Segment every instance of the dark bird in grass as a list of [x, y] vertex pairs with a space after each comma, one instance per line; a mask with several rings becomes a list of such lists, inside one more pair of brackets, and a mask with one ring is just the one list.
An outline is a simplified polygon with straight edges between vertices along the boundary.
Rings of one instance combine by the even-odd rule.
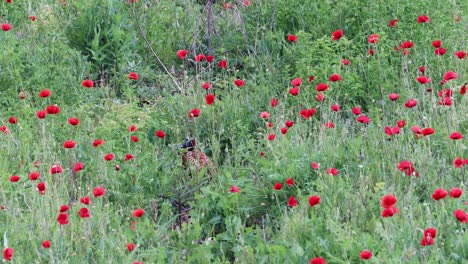
[[191, 171], [195, 171], [197, 173], [204, 170], [206, 167], [206, 172], [210, 179], [217, 173], [217, 169], [213, 162], [209, 158], [204, 152], [200, 150], [196, 150], [196, 140], [187, 138], [181, 148], [185, 150], [182, 157], [182, 163], [185, 168]]

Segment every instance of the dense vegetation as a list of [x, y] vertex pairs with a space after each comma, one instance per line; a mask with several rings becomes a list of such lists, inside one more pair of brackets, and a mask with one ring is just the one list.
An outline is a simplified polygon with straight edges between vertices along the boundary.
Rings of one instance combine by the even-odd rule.
[[[325, 263], [468, 263], [467, 150], [468, 107], [466, 98], [468, 26], [466, 1], [265, 0], [196, 0], [0, 0], [0, 231], [4, 260], [14, 263]], [[209, 156], [213, 164], [199, 170], [182, 164], [188, 149], [180, 149], [186, 138], [196, 139], [195, 151]]]

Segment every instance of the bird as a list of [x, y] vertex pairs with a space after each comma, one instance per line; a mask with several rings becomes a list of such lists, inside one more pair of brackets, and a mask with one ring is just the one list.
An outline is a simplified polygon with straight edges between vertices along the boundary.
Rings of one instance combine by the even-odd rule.
[[182, 157], [182, 165], [188, 170], [192, 172], [191, 167], [197, 173], [201, 171], [206, 168], [206, 173], [210, 176], [210, 180], [217, 172], [217, 168], [207, 155], [200, 150], [195, 150], [196, 144], [195, 139], [187, 138], [183, 144], [182, 144], [181, 148], [186, 150]]

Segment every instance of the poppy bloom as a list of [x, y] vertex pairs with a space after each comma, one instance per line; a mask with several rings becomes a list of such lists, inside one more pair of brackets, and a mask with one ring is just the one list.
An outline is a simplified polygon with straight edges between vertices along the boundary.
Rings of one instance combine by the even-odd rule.
[[409, 49], [413, 47], [414, 43], [410, 40], [409, 41], [405, 41], [400, 44], [400, 47], [403, 49]]
[[428, 23], [430, 22], [430, 18], [426, 15], [422, 15], [418, 17], [417, 20], [418, 23]]
[[202, 88], [206, 90], [210, 89], [212, 87], [211, 83], [207, 82], [206, 82], [202, 84]]
[[278, 103], [277, 99], [276, 98], [272, 98], [270, 103], [271, 107], [276, 107]]
[[341, 29], [334, 31], [332, 34], [332, 39], [333, 41], [337, 41], [341, 38], [343, 37], [343, 31]]
[[17, 175], [14, 175], [9, 178], [10, 182], [18, 182], [19, 181], [21, 177]]
[[287, 38], [289, 42], [294, 42], [292, 43], [297, 42], [298, 39], [297, 36], [296, 36], [292, 34], [291, 34], [287, 36]]
[[215, 99], [215, 96], [212, 94], [208, 94], [205, 98], [205, 100], [206, 104], [211, 105], [212, 105]]
[[323, 125], [327, 128], [334, 128], [335, 126], [333, 122], [327, 122]]
[[205, 60], [205, 55], [204, 54], [200, 54], [195, 57], [195, 62], [201, 62]]
[[188, 55], [188, 51], [186, 50], [178, 50], [177, 53], [177, 57], [182, 60]]
[[139, 138], [137, 136], [133, 135], [132, 137], [131, 135], [131, 141], [135, 142], [135, 143], [139, 142]]
[[405, 107], [410, 108], [412, 108], [416, 106], [417, 105], [417, 101], [415, 99], [411, 99], [409, 100], [405, 103]]
[[54, 114], [56, 115], [60, 113], [60, 109], [59, 106], [55, 105], [51, 105], [47, 107], [46, 110], [47, 114]]
[[339, 173], [337, 169], [335, 168], [328, 168], [326, 171], [326, 172], [328, 175], [337, 176]]
[[400, 162], [398, 166], [399, 171], [405, 171], [405, 173], [407, 176], [411, 176], [415, 171], [414, 166], [411, 161], [408, 161], [404, 160]]
[[91, 204], [91, 200], [89, 196], [85, 196], [81, 198], [80, 197], [80, 202], [83, 204], [87, 205]]
[[331, 110], [334, 112], [338, 112], [340, 110], [340, 106], [337, 104], [333, 104], [335, 105], [331, 105]]
[[342, 79], [342, 78], [339, 74], [335, 73], [331, 75], [329, 79], [331, 82], [341, 81]]
[[442, 47], [438, 48], [437, 47], [434, 51], [435, 54], [439, 56], [443, 56], [446, 52], [446, 49]]
[[326, 264], [326, 263], [325, 259], [324, 259], [320, 257], [316, 257], [310, 260], [310, 264]]
[[270, 134], [267, 136], [267, 140], [271, 141], [275, 139], [276, 135], [274, 134]]
[[82, 84], [83, 87], [90, 88], [94, 87], [94, 84], [92, 80], [88, 79], [87, 79], [83, 81]]
[[7, 23], [3, 23], [1, 26], [2, 30], [6, 32], [10, 30], [11, 29], [11, 25]]
[[283, 186], [281, 183], [277, 182], [278, 183], [275, 183], [273, 188], [275, 189], [273, 190], [281, 190]]
[[382, 196], [381, 202], [381, 206], [385, 208], [389, 208], [393, 206], [397, 203], [397, 198], [394, 196], [390, 194], [388, 194], [383, 197]]
[[46, 240], [42, 242], [42, 244], [43, 248], [48, 249], [50, 248], [51, 244], [49, 240]]
[[192, 118], [197, 117], [199, 116], [201, 112], [200, 109], [196, 108], [192, 109], [189, 113], [189, 117]]
[[55, 164], [51, 166], [50, 171], [50, 172], [52, 175], [62, 173], [62, 171], [63, 171], [61, 166], [57, 164]]
[[346, 59], [342, 59], [341, 62], [342, 65], [347, 66], [350, 64], [350, 60]]
[[134, 250], [135, 246], [133, 243], [129, 243], [128, 245], [127, 243], [127, 248], [129, 252], [132, 252]]
[[29, 179], [32, 181], [38, 180], [39, 176], [40, 178], [40, 173], [38, 172], [31, 172], [29, 175]]
[[74, 164], [73, 170], [74, 172], [78, 172], [84, 169], [84, 164], [82, 162], [78, 162]]
[[12, 117], [11, 116], [8, 120], [9, 123], [12, 124], [16, 124], [18, 120], [16, 119], [18, 118]]
[[457, 78], [457, 74], [456, 73], [452, 71], [449, 71], [445, 73], [443, 77], [445, 81], [454, 80], [458, 79]]
[[440, 48], [442, 43], [441, 40], [435, 40], [432, 42], [432, 46], [435, 48]]
[[381, 216], [385, 218], [391, 217], [398, 213], [399, 211], [397, 207], [393, 206], [392, 206], [388, 208], [384, 208], [381, 213]]
[[294, 87], [301, 86], [302, 84], [302, 79], [300, 78], [296, 78], [291, 81], [291, 85]]
[[422, 135], [425, 136], [431, 135], [434, 134], [434, 129], [432, 128], [424, 128], [421, 132]]
[[210, 63], [212, 62], [214, 57], [211, 55], [207, 55], [206, 58], [207, 62]]
[[363, 260], [371, 259], [373, 255], [371, 251], [367, 250], [363, 250], [362, 252], [361, 250], [360, 257]]
[[328, 89], [328, 85], [324, 83], [319, 83], [318, 85], [317, 83], [316, 90], [318, 92], [322, 92], [327, 90]]
[[68, 211], [69, 207], [68, 205], [61, 205], [60, 210], [59, 209], [60, 213], [64, 213]]
[[356, 115], [360, 115], [362, 112], [361, 113], [361, 108], [359, 107], [354, 107], [352, 110], [352, 114]]
[[220, 62], [219, 60], [218, 67], [221, 69], [226, 69], [227, 67], [227, 61], [225, 60], [221, 60]]
[[289, 186], [293, 186], [294, 183], [293, 178], [289, 178], [286, 180], [286, 184]]
[[113, 153], [109, 153], [104, 156], [104, 160], [109, 161], [113, 160], [114, 158], [114, 154]]
[[74, 148], [76, 146], [76, 142], [75, 142], [72, 140], [66, 140], [63, 144], [64, 148], [69, 149]]
[[450, 191], [450, 197], [453, 198], [459, 198], [462, 194], [463, 191], [459, 188], [454, 187], [454, 189], [453, 187]]
[[434, 200], [438, 200], [442, 199], [446, 197], [448, 193], [447, 191], [441, 188], [438, 188], [433, 192], [432, 197]]
[[44, 89], [40, 91], [38, 95], [38, 96], [42, 98], [46, 98], [51, 96], [51, 91], [48, 89]]
[[365, 115], [362, 115], [360, 116], [356, 119], [359, 123], [367, 124], [371, 121], [370, 118]]
[[143, 209], [138, 209], [134, 210], [132, 215], [133, 215], [134, 218], [139, 218], [143, 216], [144, 214], [145, 213]]
[[57, 222], [61, 225], [67, 225], [69, 223], [69, 219], [67, 214], [64, 213], [60, 213], [57, 218]]
[[79, 124], [80, 122], [78, 118], [72, 117], [68, 119], [68, 123], [73, 126], [75, 126]]
[[468, 221], [468, 216], [466, 212], [460, 209], [458, 209], [454, 212], [454, 216], [458, 219], [457, 220], [462, 223], [467, 223]]
[[309, 75], [308, 80], [309, 83], [314, 81], [315, 77], [316, 76], [310, 76]]
[[134, 159], [134, 156], [132, 154], [128, 153], [125, 155], [125, 161], [129, 161]]
[[379, 42], [379, 35], [377, 34], [371, 34], [368, 38], [368, 42], [369, 44], [373, 44]]
[[139, 78], [138, 74], [136, 72], [133, 72], [129, 73], [127, 77], [129, 81], [130, 80], [134, 80], [137, 81]]
[[230, 193], [239, 193], [240, 190], [237, 186], [233, 185], [232, 185], [229, 190]]
[[434, 238], [430, 236], [426, 236], [422, 238], [420, 242], [421, 246], [429, 246], [434, 244]]
[[435, 228], [426, 228], [424, 231], [424, 237], [430, 237], [435, 238], [437, 234], [437, 229]]
[[308, 199], [308, 200], [310, 207], [314, 207], [316, 205], [320, 204], [320, 197], [318, 196], [310, 196]]
[[458, 140], [463, 138], [463, 135], [461, 133], [457, 132], [453, 132], [452, 134], [451, 132], [450, 138], [453, 140]]
[[13, 256], [14, 250], [11, 248], [8, 247], [4, 249], [3, 254], [4, 259], [8, 261], [12, 261], [11, 260]]
[[297, 96], [299, 92], [299, 88], [298, 87], [294, 87], [290, 89], [289, 88], [289, 93], [294, 96]]
[[46, 190], [46, 186], [44, 182], [40, 182], [40, 184], [39, 182], [36, 188], [39, 193], [43, 195], [44, 193], [45, 195]]
[[460, 59], [462, 59], [466, 58], [466, 52], [462, 51], [457, 51], [453, 54]]
[[315, 170], [318, 170], [320, 168], [320, 164], [316, 163], [317, 162], [312, 162], [311, 164], [311, 168]]
[[81, 208], [78, 212], [78, 215], [82, 218], [89, 218], [90, 216], [89, 210], [86, 208], [85, 207]]
[[241, 79], [236, 79], [235, 81], [234, 79], [234, 83], [237, 87], [241, 87], [245, 85], [245, 81]]
[[460, 89], [460, 95], [464, 95], [465, 94], [467, 89], [466, 85], [463, 85]]
[[389, 98], [391, 101], [395, 101], [398, 100], [399, 96], [399, 95], [395, 93], [391, 93], [390, 95], [389, 93]]
[[297, 206], [298, 202], [296, 198], [294, 196], [290, 196], [287, 203], [289, 205], [287, 206], [293, 207]]
[[404, 120], [399, 120], [398, 122], [397, 120], [397, 126], [400, 128], [406, 127], [405, 126], [406, 121]]
[[425, 69], [424, 65], [422, 65], [419, 67], [419, 71], [422, 73], [426, 72], [425, 71]]
[[94, 187], [93, 194], [93, 195], [95, 198], [105, 195], [106, 191], [103, 187], [96, 187], [95, 189]]
[[45, 118], [47, 113], [45, 113], [47, 112], [43, 110], [39, 110], [36, 114], [37, 118], [39, 119], [43, 119]]
[[415, 79], [421, 84], [426, 84], [431, 82], [431, 79], [425, 76], [420, 76]]
[[396, 19], [394, 19], [390, 21], [389, 24], [390, 27], [395, 27], [397, 22], [399, 21]]
[[159, 130], [155, 132], [155, 135], [160, 138], [165, 138], [166, 135], [163, 131]]

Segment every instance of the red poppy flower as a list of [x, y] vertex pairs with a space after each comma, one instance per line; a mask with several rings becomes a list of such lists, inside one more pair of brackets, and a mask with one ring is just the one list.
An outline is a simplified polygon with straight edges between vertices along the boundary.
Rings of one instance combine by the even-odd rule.
[[300, 78], [296, 78], [291, 81], [291, 85], [294, 87], [297, 87], [302, 85], [302, 79]]
[[453, 164], [456, 168], [461, 168], [464, 164], [464, 160], [460, 157], [456, 157], [458, 158], [454, 159]]
[[40, 176], [40, 173], [38, 172], [32, 172], [29, 174], [29, 178], [32, 182], [33, 181], [37, 180]]
[[395, 27], [397, 22], [399, 21], [396, 19], [394, 19], [390, 21], [389, 24], [390, 27]]
[[389, 98], [391, 101], [395, 101], [399, 99], [399, 95], [395, 93], [391, 93], [390, 95], [389, 93]]
[[297, 36], [296, 36], [292, 34], [291, 34], [287, 36], [287, 38], [289, 42], [294, 42], [292, 43], [297, 42], [298, 39]]
[[464, 95], [466, 93], [467, 89], [466, 85], [463, 85], [460, 89], [460, 95]]
[[403, 49], [408, 49], [413, 47], [414, 43], [410, 40], [408, 41], [402, 42], [400, 46]]
[[131, 135], [131, 140], [136, 143], [139, 142], [139, 138], [137, 136], [133, 135], [132, 137]]
[[103, 187], [96, 187], [95, 189], [94, 187], [93, 194], [93, 195], [95, 198], [105, 195], [106, 191]]
[[435, 48], [440, 48], [442, 43], [441, 40], [435, 40], [432, 42], [432, 46]]
[[434, 51], [435, 54], [439, 56], [443, 56], [446, 52], [446, 49], [442, 47], [438, 48], [437, 47]]
[[350, 60], [346, 59], [342, 59], [341, 62], [342, 65], [347, 66], [350, 64]]
[[329, 79], [331, 82], [341, 81], [342, 79], [342, 78], [339, 74], [335, 73], [331, 75]]
[[271, 107], [276, 107], [278, 103], [277, 99], [276, 98], [272, 98], [270, 103]]
[[285, 126], [289, 128], [293, 126], [294, 124], [294, 122], [290, 120], [288, 120], [285, 122]]
[[227, 67], [227, 62], [226, 60], [222, 60], [218, 63], [218, 67], [221, 69], [226, 69]]
[[114, 158], [114, 154], [113, 153], [109, 153], [104, 156], [104, 160], [109, 161], [113, 160]]
[[239, 193], [240, 191], [240, 190], [237, 186], [233, 185], [232, 185], [229, 190], [230, 193]]
[[467, 223], [468, 221], [468, 216], [466, 212], [460, 209], [458, 209], [454, 212], [454, 216], [458, 219], [457, 220], [462, 223]]
[[316, 163], [317, 162], [312, 162], [311, 164], [311, 168], [315, 170], [318, 170], [320, 168], [320, 164]]
[[11, 248], [8, 247], [4, 249], [3, 254], [4, 259], [8, 261], [12, 261], [11, 260], [13, 256], [14, 252], [15, 251]]
[[95, 148], [101, 145], [104, 145], [105, 144], [104, 140], [100, 139], [95, 139], [93, 143], [93, 145]]
[[426, 15], [422, 15], [418, 17], [417, 20], [418, 23], [428, 23], [430, 22], [430, 18]]
[[195, 57], [195, 62], [201, 62], [205, 60], [205, 55], [204, 54], [200, 54]]
[[19, 181], [21, 177], [17, 175], [14, 175], [9, 178], [10, 182], [18, 182]]
[[210, 89], [212, 87], [211, 83], [207, 82], [206, 82], [202, 84], [202, 88], [206, 90]]
[[320, 197], [318, 196], [310, 196], [308, 199], [308, 200], [310, 207], [314, 207], [316, 205], [320, 204]]
[[46, 110], [47, 114], [59, 114], [60, 112], [60, 108], [56, 105], [51, 105], [47, 107]]
[[94, 87], [94, 84], [92, 80], [88, 79], [87, 79], [83, 81], [82, 84], [83, 87], [90, 88]]
[[133, 243], [129, 243], [128, 245], [127, 243], [127, 248], [129, 252], [132, 252], [134, 250], [135, 246]]
[[136, 72], [133, 72], [129, 73], [127, 77], [129, 81], [130, 80], [134, 80], [137, 81], [139, 78], [138, 74]]
[[324, 259], [320, 257], [316, 257], [310, 260], [310, 264], [326, 264], [326, 263], [325, 259]]
[[283, 135], [287, 134], [288, 130], [288, 128], [286, 127], [282, 127], [280, 130]]
[[462, 194], [463, 190], [462, 192], [462, 189], [454, 187], [454, 189], [453, 187], [450, 191], [450, 197], [453, 198], [459, 198]]
[[78, 212], [78, 215], [82, 218], [89, 218], [90, 216], [89, 210], [86, 208], [85, 207], [81, 208]]
[[271, 141], [275, 139], [276, 135], [274, 134], [270, 134], [267, 136], [267, 140]]
[[72, 140], [66, 140], [63, 144], [64, 148], [69, 149], [74, 148], [76, 146], [76, 142], [75, 142]]
[[83, 204], [87, 205], [91, 204], [91, 200], [89, 196], [85, 196], [81, 198], [80, 197], [80, 202]]
[[410, 108], [412, 108], [416, 106], [417, 105], [417, 101], [415, 99], [411, 99], [409, 100], [405, 103], [405, 107]]
[[384, 208], [381, 213], [381, 216], [385, 218], [391, 217], [398, 213], [399, 211], [397, 207], [393, 206], [392, 206], [388, 208]]
[[298, 87], [294, 87], [290, 89], [289, 88], [289, 93], [294, 96], [297, 96], [299, 92], [299, 88]]
[[458, 140], [463, 138], [463, 135], [461, 133], [457, 132], [454, 132], [450, 134], [450, 138], [453, 140]]
[[188, 55], [188, 51], [186, 50], [178, 50], [177, 53], [177, 57], [182, 60]]
[[434, 244], [434, 238], [433, 238], [429, 236], [426, 236], [422, 238], [420, 242], [421, 246], [429, 246]]
[[290, 196], [287, 203], [289, 205], [287, 206], [293, 207], [297, 206], [298, 202], [296, 198], [294, 196]]
[[237, 87], [241, 87], [245, 85], [245, 81], [241, 79], [236, 79], [235, 81], [234, 79], [234, 83]]
[[60, 210], [59, 209], [60, 213], [64, 213], [68, 211], [69, 207], [68, 205], [61, 205]]
[[426, 72], [425, 71], [425, 69], [424, 65], [422, 65], [419, 67], [419, 71], [422, 73]]
[[166, 135], [163, 131], [159, 130], [155, 132], [155, 135], [160, 138], [165, 138]]
[[215, 96], [212, 94], [208, 94], [205, 98], [205, 100], [206, 104], [211, 105], [212, 105], [215, 99]]
[[6, 126], [0, 126], [0, 132], [2, 132], [4, 134], [8, 134], [8, 127]]
[[433, 128], [424, 128], [423, 130], [422, 128], [421, 134], [424, 136], [426, 136], [434, 134], [434, 132], [435, 132]]
[[332, 122], [327, 122], [323, 125], [327, 128], [331, 128], [330, 129], [335, 127], [334, 123]]
[[82, 162], [78, 162], [74, 164], [73, 170], [74, 172], [78, 172], [84, 169], [84, 164]]
[[425, 76], [420, 76], [415, 79], [421, 84], [426, 84], [431, 82], [431, 79]]
[[33, 15], [30, 15], [28, 18], [32, 21], [34, 22], [36, 19], [37, 18]]
[[51, 244], [49, 240], [46, 240], [42, 242], [42, 244], [43, 248], [48, 249], [50, 248]]
[[139, 218], [143, 216], [144, 214], [145, 213], [143, 209], [137, 209], [133, 211], [133, 217], [135, 218]]
[[371, 259], [373, 255], [371, 251], [367, 250], [362, 250], [364, 251], [361, 251], [360, 255], [360, 259], [364, 260]]
[[293, 178], [289, 177], [291, 178], [289, 178], [286, 180], [286, 184], [289, 186], [293, 186], [294, 182]]
[[46, 98], [51, 96], [51, 91], [48, 89], [43, 89], [45, 90], [41, 90], [38, 95], [38, 96], [42, 98]]
[[319, 102], [323, 102], [325, 100], [325, 96], [324, 93], [320, 92], [316, 95], [316, 98], [315, 99]]
[[359, 123], [361, 123], [367, 124], [371, 121], [370, 118], [365, 115], [362, 115], [360, 116], [356, 119]]
[[333, 104], [335, 105], [331, 105], [331, 110], [334, 112], [338, 112], [340, 110], [340, 106], [337, 104]]
[[60, 213], [57, 218], [57, 222], [61, 225], [67, 225], [69, 223], [69, 219], [67, 214], [64, 213]]
[[388, 194], [383, 197], [382, 196], [381, 202], [381, 206], [385, 208], [390, 208], [396, 204], [397, 202], [397, 198], [394, 196], [390, 194]]
[[335, 31], [332, 34], [332, 40], [335, 41], [336, 41], [343, 37], [343, 31], [340, 29]]
[[454, 55], [460, 59], [462, 59], [466, 58], [466, 52], [462, 51], [455, 51]]
[[9, 123], [12, 124], [16, 124], [18, 121], [19, 120], [15, 117], [10, 117], [8, 120]]
[[207, 62], [210, 63], [213, 61], [213, 56], [211, 55], [207, 55], [206, 58]]
[[317, 83], [316, 90], [318, 92], [322, 92], [327, 90], [328, 89], [328, 85], [324, 83], [319, 83], [318, 85]]
[[57, 164], [55, 164], [51, 166], [50, 171], [50, 172], [52, 175], [62, 173], [62, 171], [63, 171], [61, 166]]
[[304, 109], [300, 111], [300, 115], [305, 119], [308, 119], [314, 115], [316, 111], [315, 108], [311, 108], [313, 109]]
[[398, 121], [397, 122], [397, 126], [400, 128], [404, 128], [405, 126], [405, 120], [400, 120]]
[[439, 97], [445, 98], [443, 97], [448, 97], [452, 96], [453, 92], [451, 89], [444, 89], [442, 90], [437, 93]]
[[200, 109], [196, 108], [195, 108], [190, 111], [188, 116], [191, 118], [194, 118], [199, 116], [201, 112]]
[[434, 200], [438, 200], [442, 199], [446, 197], [448, 193], [447, 191], [441, 188], [438, 188], [433, 192], [432, 197]]
[[335, 168], [329, 168], [326, 170], [326, 174], [334, 176], [337, 176], [339, 173], [337, 169]]
[[377, 34], [371, 34], [368, 38], [368, 43], [373, 44], [379, 42], [379, 35]]
[[435, 238], [437, 234], [437, 229], [435, 228], [426, 228], [424, 232], [424, 237], [430, 237]]
[[352, 114], [357, 115], [358, 115], [362, 114], [361, 109], [360, 107], [354, 107], [352, 110]]
[[75, 126], [79, 124], [80, 122], [78, 118], [72, 117], [68, 119], [68, 123], [73, 126]]
[[308, 79], [309, 84], [310, 83], [314, 81], [315, 77], [316, 76], [309, 76]]
[[277, 182], [278, 183], [275, 183], [273, 188], [275, 189], [273, 190], [281, 190], [283, 186], [281, 183]]
[[454, 80], [458, 79], [457, 78], [457, 74], [456, 73], [452, 71], [449, 71], [445, 73], [443, 77], [445, 81]]
[[7, 23], [3, 23], [1, 26], [2, 30], [6, 32], [10, 30], [11, 29], [11, 25]]

